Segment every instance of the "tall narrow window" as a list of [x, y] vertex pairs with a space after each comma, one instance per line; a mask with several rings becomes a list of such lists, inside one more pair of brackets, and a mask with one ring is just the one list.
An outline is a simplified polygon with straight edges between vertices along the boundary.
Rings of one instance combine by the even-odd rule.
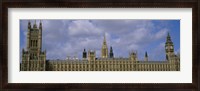
[[30, 46], [32, 47], [32, 39], [30, 42]]
[[37, 48], [37, 44], [38, 44], [36, 39], [36, 46]]
[[35, 43], [36, 45], [36, 40], [34, 40], [34, 47], [36, 46]]
[[35, 40], [33, 40], [33, 47], [35, 47]]
[[33, 48], [34, 46], [34, 39], [33, 41]]
[[33, 45], [34, 43], [32, 39], [32, 48], [33, 46]]
[[34, 40], [32, 40], [32, 48], [34, 45]]
[[35, 41], [35, 48], [36, 46], [36, 39]]

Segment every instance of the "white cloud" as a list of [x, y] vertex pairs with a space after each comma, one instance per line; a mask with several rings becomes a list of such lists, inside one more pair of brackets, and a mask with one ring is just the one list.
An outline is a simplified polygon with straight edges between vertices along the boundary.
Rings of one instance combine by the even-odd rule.
[[167, 35], [167, 33], [169, 30], [165, 28], [166, 29], [163, 29], [159, 31], [155, 34], [155, 39], [159, 39], [162, 38]]
[[88, 20], [74, 20], [76, 21], [72, 21], [69, 25], [68, 30], [69, 35], [74, 36], [79, 36], [84, 35], [87, 36], [85, 35], [89, 36], [93, 35], [94, 36], [100, 36], [100, 35], [102, 32], [102, 30], [97, 27], [92, 23]]

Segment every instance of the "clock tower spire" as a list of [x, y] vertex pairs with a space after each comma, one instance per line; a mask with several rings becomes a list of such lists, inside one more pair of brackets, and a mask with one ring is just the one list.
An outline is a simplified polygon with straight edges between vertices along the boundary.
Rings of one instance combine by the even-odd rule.
[[102, 58], [107, 58], [108, 56], [108, 49], [106, 41], [106, 35], [104, 33], [104, 37], [101, 53], [102, 51]]
[[173, 54], [174, 56], [174, 46], [169, 33], [168, 33], [165, 45], [166, 56], [166, 60], [170, 60], [170, 58]]

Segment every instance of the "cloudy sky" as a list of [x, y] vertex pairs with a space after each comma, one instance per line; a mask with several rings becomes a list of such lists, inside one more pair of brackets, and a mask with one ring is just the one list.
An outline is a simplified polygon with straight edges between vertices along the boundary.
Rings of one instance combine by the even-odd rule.
[[[143, 60], [145, 52], [147, 51], [150, 60], [165, 60], [165, 52], [164, 48], [166, 40], [167, 33], [169, 32], [171, 36], [175, 48], [175, 52], [179, 52], [180, 48], [180, 20], [42, 20], [43, 28], [43, 37], [42, 49], [47, 51], [47, 59], [64, 59], [68, 56], [76, 56], [81, 59], [84, 47], [87, 50], [96, 50], [97, 57], [101, 57], [101, 49], [104, 33], [106, 36], [108, 48], [113, 47], [114, 55], [116, 57], [129, 57], [129, 52], [133, 50], [137, 51], [139, 60]], [[28, 20], [20, 20], [20, 55], [22, 48], [26, 48], [26, 36], [27, 30]], [[31, 24], [33, 25], [35, 20], [31, 20]], [[40, 19], [35, 22], [39, 25]]]

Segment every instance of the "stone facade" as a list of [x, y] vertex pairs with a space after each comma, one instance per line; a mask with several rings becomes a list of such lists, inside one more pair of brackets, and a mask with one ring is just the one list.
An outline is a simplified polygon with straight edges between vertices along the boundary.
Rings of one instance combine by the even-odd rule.
[[166, 56], [166, 60], [162, 61], [154, 61], [148, 60], [148, 56], [147, 51], [145, 54], [144, 61], [138, 60], [137, 58], [137, 54], [136, 52], [132, 52], [130, 53], [128, 58], [118, 58], [114, 57], [114, 55], [112, 47], [110, 47], [110, 51], [108, 54], [108, 49], [106, 41], [106, 37], [104, 34], [104, 38], [101, 51], [101, 56], [100, 58], [96, 58], [96, 52], [93, 50], [88, 50], [90, 51], [86, 52], [85, 48], [83, 52], [83, 57], [80, 61], [80, 59], [76, 59], [56, 60], [46, 60], [46, 51], [42, 51], [41, 49], [42, 39], [42, 25], [41, 21], [38, 29], [36, 23], [34, 24], [32, 29], [30, 22], [28, 23], [27, 42], [27, 47], [26, 52], [23, 48], [22, 53], [22, 61], [20, 65], [21, 67], [21, 71], [180, 71], [180, 57], [174, 53], [174, 46], [170, 36], [168, 32], [167, 39], [165, 45]]
[[27, 45], [26, 52], [23, 48], [22, 51], [22, 57], [21, 70], [26, 71], [45, 71], [46, 69], [46, 51], [42, 51], [41, 48], [42, 50], [42, 25], [41, 21], [38, 28], [35, 20], [35, 23], [32, 28], [31, 25], [30, 21], [29, 20], [28, 26], [27, 39], [26, 44], [27, 42], [26, 47]]

